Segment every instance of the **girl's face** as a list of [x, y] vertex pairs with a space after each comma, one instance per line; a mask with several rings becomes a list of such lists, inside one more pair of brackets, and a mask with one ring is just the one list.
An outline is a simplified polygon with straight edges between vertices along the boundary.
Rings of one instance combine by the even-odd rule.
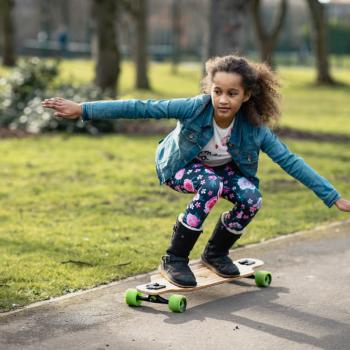
[[236, 73], [218, 72], [214, 75], [211, 90], [211, 96], [214, 109], [214, 115], [215, 121], [219, 123], [219, 126], [225, 127], [229, 125], [242, 105], [242, 103], [247, 101], [250, 97], [250, 93], [245, 93], [242, 84], [242, 76]]

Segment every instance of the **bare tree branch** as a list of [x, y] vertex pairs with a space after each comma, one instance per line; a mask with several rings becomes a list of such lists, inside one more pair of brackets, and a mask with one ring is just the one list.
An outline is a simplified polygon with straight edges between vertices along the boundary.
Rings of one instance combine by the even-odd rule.
[[287, 0], [281, 0], [276, 20], [272, 29], [269, 34], [262, 22], [262, 18], [260, 14], [261, 8], [261, 0], [252, 0], [252, 11], [255, 28], [261, 50], [261, 60], [267, 63], [271, 66], [274, 66], [273, 57], [273, 53], [285, 19], [287, 12]]

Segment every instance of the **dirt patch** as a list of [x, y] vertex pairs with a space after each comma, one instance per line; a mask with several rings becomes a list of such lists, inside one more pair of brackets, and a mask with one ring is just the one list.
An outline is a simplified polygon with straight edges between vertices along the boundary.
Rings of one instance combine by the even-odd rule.
[[6, 128], [0, 128], [0, 139], [11, 138], [21, 138], [26, 137], [34, 135], [32, 134], [22, 130], [13, 130]]
[[305, 131], [298, 130], [290, 128], [284, 127], [280, 127], [275, 130], [275, 132], [278, 136], [283, 137], [290, 138], [294, 139], [309, 140], [324, 142], [350, 142], [350, 135], [342, 134], [320, 133], [316, 133]]
[[121, 121], [119, 124], [119, 132], [122, 134], [126, 134], [143, 135], [147, 136], [148, 135], [160, 135], [164, 134], [165, 135], [175, 128], [175, 125], [169, 125], [169, 122], [156, 121], [152, 120], [136, 120], [138, 121], [132, 120], [134, 121]]
[[[141, 135], [145, 136], [150, 135], [166, 135], [174, 129], [175, 125], [169, 125], [169, 122], [163, 123], [160, 121], [139, 120], [137, 121], [120, 122], [117, 134], [137, 135]], [[315, 141], [324, 142], [350, 142], [350, 135], [342, 134], [321, 133], [317, 133], [284, 127], [280, 127], [273, 130], [279, 137], [286, 138]], [[11, 130], [7, 128], [0, 128], [0, 139], [9, 138], [20, 138], [37, 135], [21, 130]]]
[[276, 180], [271, 180], [264, 182], [263, 187], [264, 190], [268, 190], [269, 192], [274, 193], [281, 191], [287, 191], [285, 190], [292, 191], [296, 191], [301, 188], [297, 180], [291, 179], [292, 180], [286, 179], [274, 179]]

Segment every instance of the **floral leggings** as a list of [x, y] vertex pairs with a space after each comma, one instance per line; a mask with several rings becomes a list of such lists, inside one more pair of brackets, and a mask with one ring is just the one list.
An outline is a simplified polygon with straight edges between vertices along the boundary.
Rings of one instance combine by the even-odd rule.
[[184, 223], [194, 228], [200, 228], [205, 220], [210, 211], [219, 199], [221, 197], [233, 203], [234, 207], [226, 215], [223, 219], [225, 226], [234, 232], [241, 231], [252, 219], [260, 208], [262, 203], [262, 198], [260, 193], [256, 186], [246, 179], [240, 172], [233, 162], [217, 167], [211, 167], [204, 165], [198, 161], [193, 161], [185, 167], [179, 170], [173, 177], [166, 181], [167, 185], [178, 192], [187, 193], [196, 193], [192, 200], [188, 205], [184, 213], [183, 220]]

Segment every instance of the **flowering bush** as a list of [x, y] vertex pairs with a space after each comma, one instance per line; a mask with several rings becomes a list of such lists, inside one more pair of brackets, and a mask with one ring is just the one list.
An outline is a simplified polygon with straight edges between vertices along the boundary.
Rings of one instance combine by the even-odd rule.
[[69, 121], [59, 118], [53, 117], [53, 111], [45, 110], [41, 105], [42, 100], [49, 97], [58, 96], [78, 102], [106, 99], [106, 95], [98, 87], [91, 85], [57, 84], [54, 80], [58, 77], [59, 69], [59, 61], [50, 62], [42, 60], [38, 58], [32, 58], [22, 61], [9, 78], [4, 78], [0, 80], [0, 127], [7, 127], [11, 129], [19, 129], [34, 133], [57, 130], [72, 132], [88, 132], [92, 134], [103, 132], [115, 131], [117, 128], [117, 121], [96, 121], [87, 123], [83, 123], [79, 120], [75, 121]]

